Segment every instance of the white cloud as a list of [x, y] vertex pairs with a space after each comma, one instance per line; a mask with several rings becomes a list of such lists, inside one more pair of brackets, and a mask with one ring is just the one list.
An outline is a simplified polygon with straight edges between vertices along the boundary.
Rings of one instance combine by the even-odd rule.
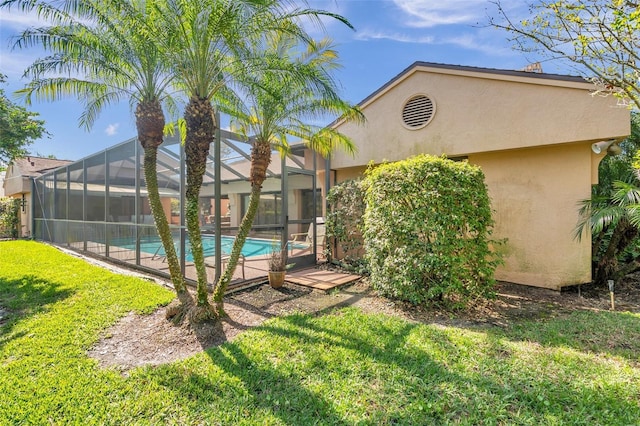
[[388, 40], [403, 43], [409, 43], [435, 45], [452, 45], [471, 50], [478, 51], [491, 56], [506, 56], [512, 54], [512, 50], [507, 46], [503, 46], [493, 40], [483, 31], [473, 34], [463, 34], [449, 37], [437, 36], [416, 36], [404, 33], [365, 30], [356, 33], [355, 39], [360, 41], [379, 40]]
[[445, 38], [437, 40], [436, 44], [452, 44], [466, 49], [478, 51], [490, 56], [508, 56], [513, 54], [513, 50], [506, 46], [502, 46], [494, 41], [482, 39], [478, 35], [465, 34], [454, 37]]
[[114, 124], [109, 124], [106, 128], [104, 132], [109, 136], [113, 136], [117, 134], [119, 132], [117, 132], [120, 125], [119, 123], [112, 123]]
[[8, 79], [15, 82], [20, 80], [26, 68], [32, 64], [35, 59], [35, 56], [27, 54], [22, 54], [16, 51], [12, 52], [4, 49], [0, 49], [0, 55], [2, 55], [1, 66], [1, 72], [7, 75]]
[[485, 9], [488, 5], [488, 0], [394, 0], [392, 1], [409, 17], [405, 24], [412, 27], [424, 28], [445, 25], [470, 23], [474, 23], [483, 19], [485, 15]]
[[15, 30], [22, 30], [31, 27], [43, 25], [43, 21], [40, 19], [35, 11], [27, 13], [21, 11], [16, 8], [10, 10], [4, 9], [0, 12], [0, 25], [5, 28], [9, 28]]
[[431, 36], [412, 36], [407, 34], [395, 33], [390, 33], [379, 31], [374, 31], [365, 30], [355, 33], [355, 39], [360, 41], [377, 40], [383, 40], [383, 39], [405, 43], [433, 44], [435, 38]]

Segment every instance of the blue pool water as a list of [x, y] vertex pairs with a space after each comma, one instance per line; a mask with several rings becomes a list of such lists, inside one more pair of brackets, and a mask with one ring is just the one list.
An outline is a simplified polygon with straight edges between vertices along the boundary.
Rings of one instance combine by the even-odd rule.
[[[280, 246], [280, 242], [275, 240], [266, 240], [247, 238], [242, 250], [242, 254], [247, 257], [270, 254], [274, 250], [278, 250]], [[141, 241], [140, 248], [141, 252], [159, 256], [165, 256], [165, 252], [160, 240]], [[203, 235], [202, 240], [204, 257], [215, 256], [215, 238], [212, 236], [207, 236]], [[230, 254], [235, 238], [227, 236], [221, 236], [222, 254]], [[186, 261], [192, 261], [193, 259], [188, 238], [186, 244]], [[135, 250], [135, 243], [129, 242], [122, 244], [114, 244], [121, 247]], [[179, 245], [179, 241], [174, 241], [177, 248]]]

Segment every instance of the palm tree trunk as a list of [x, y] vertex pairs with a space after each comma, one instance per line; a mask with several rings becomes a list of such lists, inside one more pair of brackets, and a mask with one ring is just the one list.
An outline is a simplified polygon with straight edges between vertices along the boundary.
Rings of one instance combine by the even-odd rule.
[[638, 235], [638, 231], [627, 219], [623, 218], [617, 224], [611, 236], [607, 249], [597, 264], [595, 270], [595, 283], [599, 285], [605, 285], [608, 279], [617, 279], [619, 276], [619, 266], [618, 257]]
[[262, 186], [253, 185], [251, 189], [247, 210], [242, 220], [237, 234], [235, 238], [231, 252], [225, 269], [218, 282], [214, 291], [213, 298], [216, 310], [219, 315], [224, 315], [223, 299], [226, 289], [232, 278], [238, 263], [241, 252], [245, 242], [251, 229], [258, 209]]
[[227, 287], [232, 278], [238, 263], [242, 248], [245, 243], [254, 221], [258, 208], [262, 188], [262, 184], [266, 178], [267, 169], [271, 161], [271, 148], [268, 141], [257, 141], [252, 149], [250, 178], [251, 186], [251, 191], [247, 210], [241, 222], [238, 233], [235, 239], [226, 268], [215, 287], [213, 298], [216, 310], [219, 315], [224, 315], [223, 297]]
[[149, 147], [144, 149], [144, 169], [146, 184], [150, 206], [158, 234], [161, 240], [166, 255], [166, 259], [169, 269], [171, 279], [177, 294], [183, 293], [187, 291], [173, 239], [166, 215], [161, 202], [158, 189], [156, 162], [157, 156], [157, 148]]
[[208, 299], [206, 270], [203, 251], [200, 225], [199, 204], [199, 197], [203, 179], [206, 169], [206, 163], [209, 152], [210, 145], [214, 137], [215, 128], [214, 111], [209, 100], [196, 97], [192, 97], [186, 107], [184, 116], [187, 128], [187, 135], [185, 145], [187, 168], [186, 210], [187, 228], [189, 234], [190, 246], [197, 275], [197, 298], [196, 302], [198, 307], [209, 308], [210, 306]]
[[167, 218], [162, 207], [158, 188], [157, 173], [157, 149], [163, 143], [164, 123], [164, 115], [159, 102], [153, 101], [144, 103], [139, 103], [136, 108], [136, 125], [138, 133], [138, 139], [144, 151], [144, 158], [143, 165], [149, 202], [157, 231], [164, 248], [172, 282], [179, 299], [184, 303], [188, 294], [181, 270]]

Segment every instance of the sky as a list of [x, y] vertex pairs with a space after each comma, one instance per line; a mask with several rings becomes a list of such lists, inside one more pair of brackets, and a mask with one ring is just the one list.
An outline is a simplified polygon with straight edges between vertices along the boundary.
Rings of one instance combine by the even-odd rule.
[[[413, 63], [419, 61], [513, 70], [522, 68], [540, 58], [528, 57], [512, 48], [506, 32], [488, 26], [488, 16], [496, 15], [495, 5], [489, 0], [309, 0], [309, 6], [341, 14], [356, 28], [352, 30], [337, 21], [326, 21], [324, 29], [333, 40], [339, 53], [342, 66], [335, 74], [341, 86], [343, 98], [354, 103], [358, 103]], [[78, 160], [135, 136], [135, 122], [128, 102], [112, 106], [104, 110], [92, 129], [79, 128], [78, 121], [83, 109], [80, 101], [72, 98], [63, 101], [49, 102], [35, 101], [26, 108], [39, 114], [51, 136], [37, 141], [28, 148], [32, 155], [50, 156], [61, 159]], [[41, 25], [35, 16], [12, 10], [0, 10], [0, 72], [9, 77], [4, 89], [13, 101], [24, 106], [23, 100], [11, 96], [14, 91], [24, 86], [28, 81], [22, 77], [24, 69], [43, 52], [33, 49], [16, 50], [11, 48], [15, 36], [28, 27]], [[509, 0], [502, 3], [508, 6], [509, 16], [518, 20], [527, 18], [527, 8], [522, 0]], [[558, 73], [571, 73], [561, 64], [545, 62], [542, 67], [545, 72]], [[309, 28], [310, 32], [320, 37], [320, 28]]]

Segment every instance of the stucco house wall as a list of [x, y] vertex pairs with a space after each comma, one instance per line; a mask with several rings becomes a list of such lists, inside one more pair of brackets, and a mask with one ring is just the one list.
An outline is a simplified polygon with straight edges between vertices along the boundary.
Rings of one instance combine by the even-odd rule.
[[[366, 99], [360, 105], [367, 119], [365, 125], [337, 122], [334, 127], [352, 138], [359, 150], [355, 158], [338, 152], [330, 160], [338, 182], [360, 175], [367, 163], [399, 160], [422, 153], [467, 159], [471, 163], [481, 166], [485, 174], [496, 222], [494, 237], [509, 240], [503, 248], [506, 263], [495, 272], [499, 280], [555, 289], [591, 281], [591, 248], [589, 235], [577, 242], [572, 236], [577, 220], [578, 202], [590, 196], [591, 185], [597, 181], [597, 165], [604, 154], [596, 156], [590, 149], [592, 143], [612, 139], [621, 140], [630, 133], [630, 111], [616, 106], [615, 98], [591, 97], [592, 84], [576, 77], [432, 64], [419, 62], [412, 65]], [[425, 94], [435, 103], [435, 109], [431, 121], [424, 127], [413, 131], [402, 122], [402, 110], [407, 101], [417, 94]]]
[[72, 161], [28, 156], [29, 157], [16, 159], [7, 166], [6, 174], [3, 185], [5, 196], [16, 198], [24, 199], [23, 207], [20, 210], [21, 227], [20, 234], [21, 237], [30, 237], [32, 234], [32, 195], [31, 191], [32, 187], [32, 178], [70, 163]]

